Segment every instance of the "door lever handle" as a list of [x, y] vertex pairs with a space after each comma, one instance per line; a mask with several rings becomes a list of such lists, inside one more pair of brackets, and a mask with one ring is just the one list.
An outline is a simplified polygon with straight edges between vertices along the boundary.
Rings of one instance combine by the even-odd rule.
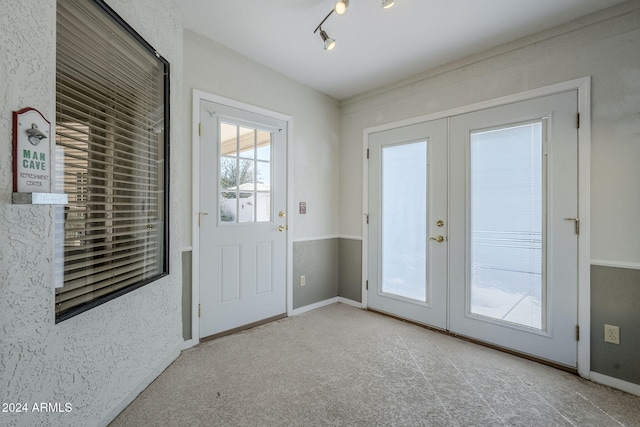
[[440, 235], [438, 235], [434, 237], [429, 237], [429, 240], [433, 240], [439, 243], [445, 242], [443, 241], [445, 240], [444, 236]]
[[280, 225], [277, 229], [277, 231], [282, 232], [283, 232], [288, 229], [288, 226]]

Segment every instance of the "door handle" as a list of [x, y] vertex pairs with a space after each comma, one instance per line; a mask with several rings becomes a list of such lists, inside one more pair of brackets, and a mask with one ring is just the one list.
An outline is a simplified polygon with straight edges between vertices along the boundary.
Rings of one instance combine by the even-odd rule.
[[285, 232], [283, 231], [288, 230], [288, 226], [280, 225], [277, 229], [277, 231], [281, 232]]
[[439, 243], [445, 242], [443, 241], [445, 240], [444, 236], [440, 235], [438, 235], [434, 237], [430, 237], [429, 240], [433, 240]]

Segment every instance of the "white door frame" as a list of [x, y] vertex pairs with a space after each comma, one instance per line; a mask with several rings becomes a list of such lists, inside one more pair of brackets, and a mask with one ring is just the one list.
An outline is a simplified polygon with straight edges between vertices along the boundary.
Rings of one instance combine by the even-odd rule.
[[581, 226], [581, 230], [578, 242], [578, 323], [580, 334], [578, 345], [577, 368], [579, 375], [585, 378], [590, 378], [590, 219], [590, 158], [591, 136], [591, 77], [587, 76], [582, 78], [560, 83], [444, 111], [363, 129], [363, 206], [362, 233], [363, 237], [362, 252], [362, 307], [367, 308], [367, 292], [366, 288], [368, 265], [368, 227], [367, 223], [368, 211], [368, 183], [369, 175], [366, 151], [370, 134], [395, 128], [440, 119], [536, 98], [574, 90], [578, 92], [578, 111], [581, 123], [578, 132], [578, 209]]
[[200, 246], [198, 219], [198, 212], [200, 212], [200, 137], [199, 133], [200, 113], [200, 105], [202, 100], [216, 103], [285, 121], [287, 125], [286, 152], [286, 163], [287, 167], [286, 182], [286, 199], [288, 232], [286, 238], [286, 298], [287, 316], [291, 315], [293, 308], [292, 283], [292, 255], [293, 215], [291, 175], [292, 167], [292, 152], [293, 118], [287, 115], [195, 89], [192, 93], [192, 213], [191, 217], [192, 233], [192, 339], [185, 342], [183, 348], [193, 347], [200, 342], [200, 329], [198, 312], [200, 288], [199, 268]]

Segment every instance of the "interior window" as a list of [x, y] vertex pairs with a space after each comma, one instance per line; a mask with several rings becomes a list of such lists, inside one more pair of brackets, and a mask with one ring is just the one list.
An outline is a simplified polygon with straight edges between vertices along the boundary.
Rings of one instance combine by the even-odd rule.
[[68, 194], [69, 203], [57, 217], [58, 281], [55, 300], [56, 323], [153, 281], [168, 274], [168, 96], [169, 64], [111, 9], [102, 1], [57, 0], [56, 103], [56, 172], [58, 188]]

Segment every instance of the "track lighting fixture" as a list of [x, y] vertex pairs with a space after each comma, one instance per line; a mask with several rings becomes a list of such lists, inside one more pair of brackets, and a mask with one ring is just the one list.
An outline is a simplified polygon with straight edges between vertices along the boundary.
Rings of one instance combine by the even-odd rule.
[[382, 0], [382, 7], [385, 9], [391, 8], [395, 3], [395, 0]]
[[329, 37], [325, 31], [320, 28], [320, 35], [323, 41], [325, 50], [332, 50], [335, 46], [335, 40]]
[[337, 14], [340, 15], [344, 14], [347, 10], [349, 6], [349, 0], [339, 0], [335, 5], [334, 9]]
[[[339, 15], [344, 14], [347, 10], [349, 6], [350, 0], [340, 0], [335, 3], [335, 7], [329, 12], [316, 28], [314, 31], [314, 34], [319, 31], [324, 45], [324, 50], [332, 50], [335, 46], [336, 43], [334, 39], [330, 38], [327, 34], [322, 28], [322, 26], [325, 22], [334, 12]], [[395, 4], [395, 0], [382, 0], [382, 8], [387, 9], [391, 7]]]
[[335, 40], [329, 37], [326, 32], [322, 29], [322, 26], [327, 19], [333, 14], [335, 9], [332, 9], [316, 28], [313, 33], [320, 31], [320, 35], [323, 41], [325, 51], [326, 50], [332, 50], [335, 46]]

